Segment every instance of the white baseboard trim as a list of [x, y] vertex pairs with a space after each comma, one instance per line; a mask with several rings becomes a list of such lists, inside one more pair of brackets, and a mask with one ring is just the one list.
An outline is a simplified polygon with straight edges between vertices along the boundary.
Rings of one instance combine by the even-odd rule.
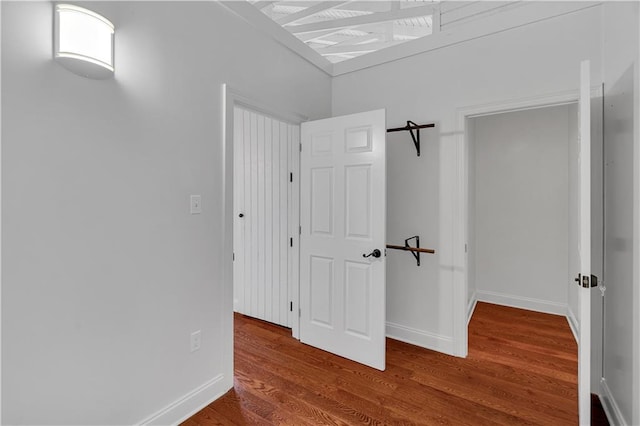
[[566, 315], [568, 323], [575, 339], [576, 343], [579, 343], [579, 325], [577, 320], [573, 312], [569, 306], [567, 308], [567, 313]]
[[467, 311], [467, 326], [468, 326], [478, 302], [477, 295], [478, 294], [474, 291], [470, 300], [468, 304]]
[[552, 314], [566, 316], [567, 312], [567, 304], [525, 297], [517, 296], [494, 292], [478, 290], [476, 292], [478, 301], [518, 308], [539, 312]]
[[606, 378], [602, 378], [600, 384], [600, 396], [603, 407], [608, 420], [611, 425], [624, 426], [628, 425], [617, 404], [606, 382]]
[[138, 425], [177, 425], [184, 421], [221, 396], [229, 390], [225, 384], [224, 376], [220, 374], [167, 406], [138, 423]]
[[386, 322], [386, 331], [387, 337], [407, 343], [455, 356], [454, 349], [454, 342], [452, 337], [444, 336], [429, 332], [390, 322]]

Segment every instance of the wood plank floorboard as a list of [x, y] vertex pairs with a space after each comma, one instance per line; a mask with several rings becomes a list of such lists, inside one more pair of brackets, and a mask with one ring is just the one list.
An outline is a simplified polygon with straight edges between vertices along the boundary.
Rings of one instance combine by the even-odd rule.
[[292, 338], [289, 329], [235, 314], [235, 367], [234, 388], [185, 422], [184, 426], [237, 425], [524, 425], [578, 425], [577, 402], [577, 346], [565, 317], [482, 303], [478, 303], [469, 327], [469, 353], [466, 359], [453, 357], [387, 338], [387, 369], [381, 372], [303, 344]]

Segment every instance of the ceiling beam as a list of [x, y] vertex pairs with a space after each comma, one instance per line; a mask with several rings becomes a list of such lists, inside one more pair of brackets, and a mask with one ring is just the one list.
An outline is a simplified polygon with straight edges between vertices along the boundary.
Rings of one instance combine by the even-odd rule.
[[350, 1], [324, 1], [314, 5], [306, 8], [298, 12], [290, 14], [276, 20], [277, 23], [283, 26], [289, 25], [320, 12], [332, 9], [341, 6], [345, 4], [350, 3]]
[[276, 1], [259, 0], [251, 4], [259, 10], [261, 10], [267, 7], [272, 4], [276, 3]]
[[386, 12], [381, 12], [354, 17], [338, 19], [301, 25], [293, 26], [287, 28], [291, 33], [296, 34], [333, 29], [353, 28], [362, 25], [380, 23], [429, 15], [434, 14], [434, 6], [430, 5], [408, 8]]
[[389, 47], [402, 43], [401, 41], [389, 41], [385, 42], [376, 42], [363, 44], [342, 46], [335, 45], [322, 48], [318, 48], [315, 50], [323, 56], [330, 55], [342, 55], [355, 53], [370, 52]]
[[341, 29], [333, 29], [331, 30], [320, 31], [301, 34], [297, 34], [296, 37], [305, 43], [324, 38], [332, 35], [337, 33], [341, 31]]
[[345, 40], [334, 45], [335, 46], [350, 46], [372, 41], [378, 41], [384, 38], [384, 34], [377, 34], [373, 33], [362, 36], [351, 37]]

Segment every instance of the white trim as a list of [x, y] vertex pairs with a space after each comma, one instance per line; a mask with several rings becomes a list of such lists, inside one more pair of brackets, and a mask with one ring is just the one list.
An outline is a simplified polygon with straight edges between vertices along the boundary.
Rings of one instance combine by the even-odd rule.
[[333, 45], [317, 49], [318, 53], [324, 56], [368, 52], [376, 51], [380, 49], [387, 48], [400, 44], [403, 41], [379, 41], [369, 43]]
[[467, 185], [467, 152], [466, 135], [462, 139], [456, 138], [454, 147], [455, 151], [454, 177], [452, 178], [454, 191], [452, 198], [452, 209], [451, 232], [452, 242], [451, 253], [453, 266], [451, 275], [452, 297], [453, 336], [456, 356], [466, 357], [468, 353], [468, 321], [467, 314], [468, 292], [468, 254], [465, 249], [468, 245], [468, 207], [466, 203]]
[[454, 343], [453, 338], [433, 333], [423, 330], [413, 328], [390, 322], [386, 322], [386, 333], [387, 337], [404, 342], [432, 350], [455, 356], [454, 349]]
[[550, 314], [566, 316], [567, 312], [567, 304], [539, 299], [519, 296], [502, 293], [478, 290], [476, 292], [478, 301], [491, 303], [506, 306]]
[[579, 342], [579, 324], [575, 315], [571, 309], [571, 307], [567, 305], [567, 312], [566, 316], [567, 320], [575, 340], [578, 345]]
[[[233, 387], [234, 361], [234, 331], [233, 308], [233, 187], [233, 101], [234, 97], [225, 83], [221, 85], [221, 110], [223, 115], [221, 128], [222, 136], [221, 140], [223, 159], [222, 182], [223, 206], [222, 211], [221, 224], [223, 231], [223, 248], [222, 252], [226, 257], [224, 264], [223, 299], [222, 308], [219, 313], [223, 336], [221, 342], [223, 374], [226, 380], [225, 386], [229, 389]], [[231, 110], [227, 107], [231, 101]]]
[[[632, 328], [633, 336], [632, 362], [635, 367], [640, 366], [640, 112], [640, 43], [638, 43], [634, 67], [634, 77], [635, 83], [633, 96], [635, 116], [633, 121], [634, 133], [633, 185], [634, 189], [633, 212], [633, 277], [632, 282], [634, 298], [632, 320], [634, 324]], [[632, 412], [632, 422], [640, 425], [640, 369], [636, 368], [633, 373], [631, 398]], [[636, 24], [640, 23], [640, 6], [636, 4]], [[638, 26], [636, 42], [640, 39], [640, 24]]]
[[239, 91], [226, 85], [225, 85], [227, 93], [228, 99], [231, 103], [231, 111], [227, 110], [227, 113], [232, 113], [233, 105], [236, 105], [247, 108], [259, 113], [293, 124], [298, 125], [309, 120], [307, 116], [298, 113], [279, 110], [268, 104], [255, 100]]
[[227, 392], [228, 390], [225, 384], [224, 376], [220, 374], [207, 382], [138, 423], [136, 425], [174, 425], [183, 422]]
[[[228, 327], [231, 336], [226, 338], [231, 347], [230, 354], [231, 361], [226, 361], [233, 375], [233, 262], [232, 258], [233, 248], [233, 148], [234, 144], [233, 125], [234, 106], [240, 106], [265, 115], [276, 118], [294, 125], [299, 125], [309, 119], [305, 116], [297, 113], [285, 112], [244, 95], [240, 91], [230, 88], [227, 84], [223, 84], [223, 105], [224, 121], [223, 130], [225, 145], [225, 162], [226, 166], [225, 177], [229, 183], [225, 185], [225, 206], [224, 210], [229, 220], [222, 220], [225, 231], [225, 253], [229, 253], [230, 259], [230, 268], [229, 279], [225, 281], [225, 292], [230, 292], [224, 299], [229, 301], [231, 317], [230, 325]], [[297, 259], [291, 258], [288, 266], [289, 282], [289, 293], [290, 299], [293, 303], [293, 310], [289, 312], [289, 321], [292, 331], [292, 337], [299, 339], [300, 320], [297, 314], [299, 307], [299, 256], [300, 248], [298, 232], [293, 232], [294, 245], [293, 249], [297, 252]], [[298, 208], [298, 217], [291, 216], [289, 221], [292, 231], [298, 228], [300, 222], [299, 213], [299, 153], [298, 156], [298, 163], [291, 169], [297, 182], [292, 191], [294, 198], [289, 214], [294, 215], [293, 209]]]
[[615, 399], [608, 386], [605, 378], [602, 378], [600, 382], [600, 397], [602, 404], [604, 410], [608, 420], [611, 425], [621, 426], [625, 426], [629, 424], [624, 417]]
[[[2, 370], [2, 329], [1, 324], [3, 316], [2, 313], [2, 266], [2, 243], [1, 245], [2, 237], [2, 193], [2, 149], [2, 120], [0, 120], [0, 377]], [[2, 380], [0, 380], [0, 425], [2, 422], [2, 402], [3, 401], [2, 394]], [[2, 78], [2, 55], [0, 55], [0, 92], [1, 94]], [[0, 22], [2, 22], [2, 10], [3, 6], [0, 0]], [[0, 102], [0, 117], [2, 117], [2, 102]], [[2, 44], [2, 31], [0, 31], [0, 47]]]
[[477, 294], [474, 290], [474, 292], [468, 304], [467, 309], [467, 327], [468, 327], [478, 302]]

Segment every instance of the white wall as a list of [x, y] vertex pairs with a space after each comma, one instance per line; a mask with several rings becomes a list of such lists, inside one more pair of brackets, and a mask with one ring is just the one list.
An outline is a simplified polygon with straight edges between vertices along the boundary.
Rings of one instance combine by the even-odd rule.
[[633, 177], [638, 165], [634, 158], [640, 145], [638, 140], [637, 129], [640, 123], [637, 100], [638, 94], [638, 3], [607, 3], [603, 9], [603, 65], [605, 109], [605, 245], [605, 309], [604, 376], [606, 380], [605, 393], [606, 402], [617, 417], [614, 421], [629, 424], [640, 424], [638, 409], [640, 398], [637, 386], [640, 364], [637, 349], [633, 346], [638, 344], [638, 319], [634, 314], [637, 310], [638, 279], [633, 273], [639, 261], [636, 237], [638, 231], [633, 225], [640, 213], [635, 202], [639, 189]]
[[429, 257], [418, 269], [406, 253], [390, 253], [388, 257], [388, 320], [403, 327], [407, 332], [405, 339], [429, 347], [453, 352], [454, 321], [461, 321], [452, 314], [456, 306], [453, 301], [454, 290], [462, 292], [464, 265], [464, 242], [461, 230], [466, 226], [462, 214], [464, 176], [459, 176], [459, 163], [463, 150], [456, 119], [458, 108], [578, 89], [579, 62], [584, 59], [592, 59], [595, 82], [600, 81], [600, 9], [595, 7], [552, 19], [337, 77], [333, 81], [333, 115], [387, 107], [388, 126], [395, 127], [409, 119], [419, 123], [436, 122], [436, 129], [423, 131], [423, 156], [417, 159], [408, 135], [397, 133], [388, 138], [388, 239], [392, 242], [400, 241], [407, 236], [419, 234], [425, 246], [436, 248], [437, 254]]
[[[191, 392], [196, 394], [155, 422], [171, 423], [232, 386], [229, 340], [224, 340], [231, 332], [231, 284], [223, 276], [231, 265], [231, 252], [223, 253], [223, 219], [222, 82], [265, 104], [319, 119], [330, 114], [330, 79], [308, 63], [261, 34], [213, 2], [89, 2], [86, 6], [110, 18], [116, 26], [116, 78], [100, 82], [78, 77], [51, 61], [52, 2], [2, 2], [2, 274], [2, 422], [8, 424], [130, 424], [141, 421]], [[189, 216], [189, 194], [202, 194], [203, 214]], [[202, 349], [192, 354], [189, 349], [189, 333], [202, 329]]]
[[475, 159], [470, 157], [469, 162], [475, 161], [475, 253], [476, 263], [475, 280], [479, 300], [564, 315], [567, 307], [568, 247], [568, 195], [568, 159], [571, 113], [575, 114], [575, 105], [558, 106], [482, 116], [474, 119], [475, 137], [469, 141], [475, 148]]

